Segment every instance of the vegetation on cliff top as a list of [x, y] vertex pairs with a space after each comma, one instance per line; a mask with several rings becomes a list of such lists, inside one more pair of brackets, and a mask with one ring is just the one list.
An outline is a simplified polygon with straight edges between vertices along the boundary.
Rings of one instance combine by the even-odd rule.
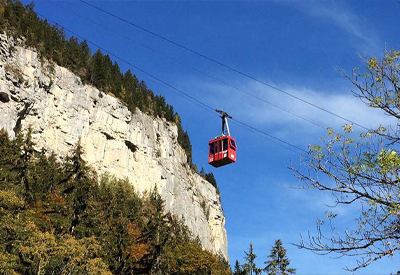
[[55, 156], [47, 156], [42, 152], [36, 152], [29, 133], [24, 137], [20, 132], [13, 141], [4, 130], [0, 131], [0, 274], [172, 274], [230, 274], [229, 265], [222, 256], [217, 256], [203, 249], [198, 241], [193, 238], [186, 227], [170, 214], [165, 214], [161, 197], [155, 190], [140, 197], [127, 181], [118, 180], [105, 175], [99, 183], [96, 173], [81, 159], [83, 153], [79, 143], [72, 153], [61, 162], [57, 161]]
[[154, 95], [153, 91], [149, 89], [144, 81], [140, 81], [130, 70], [122, 73], [117, 62], [113, 62], [109, 55], [104, 55], [99, 49], [92, 55], [87, 42], [83, 41], [79, 42], [77, 38], [73, 37], [67, 39], [64, 30], [56, 25], [52, 25], [48, 22], [39, 18], [33, 10], [33, 3], [29, 5], [25, 6], [18, 1], [10, 0], [0, 1], [0, 29], [15, 37], [24, 37], [26, 46], [34, 47], [37, 50], [41, 57], [67, 68], [79, 76], [84, 83], [91, 84], [107, 94], [111, 94], [126, 103], [129, 110], [133, 112], [138, 108], [145, 113], [163, 118], [176, 124], [178, 128], [178, 142], [185, 151], [187, 156], [189, 165], [197, 172], [197, 169], [192, 160], [192, 148], [189, 136], [187, 132], [183, 130], [180, 117], [174, 110], [172, 106], [166, 103], [165, 98], [161, 95]]

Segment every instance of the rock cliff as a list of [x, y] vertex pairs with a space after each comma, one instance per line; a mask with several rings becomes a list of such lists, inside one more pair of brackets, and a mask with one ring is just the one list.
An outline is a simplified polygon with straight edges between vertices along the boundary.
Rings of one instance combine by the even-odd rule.
[[177, 126], [162, 119], [152, 117], [138, 111], [131, 113], [122, 102], [111, 96], [103, 93], [91, 86], [82, 84], [81, 79], [66, 69], [39, 59], [37, 51], [23, 47], [23, 41], [16, 41], [4, 34], [0, 34], [0, 128], [5, 128], [13, 138], [18, 131], [25, 131], [30, 125], [33, 131], [33, 139], [39, 149], [43, 149], [49, 153], [53, 152], [62, 157], [69, 153], [79, 139], [85, 152], [85, 160], [100, 174], [106, 172], [114, 175], [119, 178], [127, 178], [139, 193], [156, 187], [165, 201], [166, 210], [171, 212], [184, 221], [194, 235], [199, 237], [204, 248], [216, 253], [220, 252], [227, 258], [227, 238], [224, 226], [225, 222], [219, 195], [214, 187], [189, 168], [184, 151], [177, 142]]

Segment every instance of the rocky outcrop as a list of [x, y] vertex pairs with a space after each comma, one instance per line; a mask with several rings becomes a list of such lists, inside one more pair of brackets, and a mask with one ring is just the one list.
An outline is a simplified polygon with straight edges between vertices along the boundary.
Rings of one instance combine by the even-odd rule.
[[18, 131], [25, 130], [30, 126], [33, 132], [33, 139], [39, 149], [44, 148], [48, 153], [53, 152], [60, 156], [66, 156], [79, 140], [85, 152], [85, 160], [100, 174], [106, 172], [114, 175], [119, 178], [128, 178], [138, 192], [154, 189], [155, 185], [166, 202], [166, 210], [171, 212], [184, 221], [194, 235], [199, 237], [204, 248], [216, 253], [221, 252], [227, 259], [227, 238], [224, 226], [225, 221], [219, 196], [214, 187], [189, 168], [185, 154], [177, 141], [177, 127], [163, 119], [151, 117], [138, 111], [131, 113], [123, 103], [111, 96], [102, 93], [94, 87], [82, 84], [81, 79], [65, 68], [39, 61], [37, 51], [19, 46], [17, 42], [4, 34], [0, 34], [0, 128], [5, 128], [13, 138]]

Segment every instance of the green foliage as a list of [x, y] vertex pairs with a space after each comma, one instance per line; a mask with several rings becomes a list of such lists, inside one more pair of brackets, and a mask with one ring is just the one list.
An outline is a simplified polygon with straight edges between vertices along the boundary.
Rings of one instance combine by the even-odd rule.
[[187, 132], [183, 130], [181, 123], [181, 119], [179, 115], [177, 114], [176, 114], [174, 119], [176, 124], [178, 128], [178, 142], [182, 147], [185, 151], [187, 156], [187, 162], [191, 165], [192, 169], [197, 170], [194, 165], [192, 159], [192, 147], [189, 136]]
[[220, 192], [219, 188], [217, 184], [217, 182], [213, 173], [211, 172], [207, 173], [205, 172], [203, 166], [199, 174], [200, 174], [201, 178], [202, 177], [206, 180], [213, 186], [217, 189], [216, 190], [217, 194], [220, 194]]
[[[385, 257], [391, 257], [400, 251], [400, 235], [398, 230], [400, 205], [400, 160], [398, 154], [399, 150], [400, 134], [399, 128], [393, 129], [380, 126], [376, 129], [372, 129], [357, 136], [353, 131], [352, 125], [344, 125], [342, 133], [335, 133], [332, 128], [328, 128], [328, 138], [323, 140], [323, 144], [310, 147], [310, 151], [304, 162], [307, 172], [291, 167], [299, 179], [306, 181], [306, 187], [328, 192], [333, 195], [336, 205], [356, 205], [360, 210], [355, 221], [341, 234], [333, 224], [333, 220], [339, 218], [337, 213], [326, 212], [327, 224], [322, 220], [317, 220], [317, 235], [302, 240], [298, 246], [321, 254], [338, 253], [341, 257], [350, 255], [358, 257], [355, 267], [347, 269], [353, 272]], [[356, 89], [353, 93], [370, 107], [380, 109], [386, 114], [396, 119], [400, 119], [400, 50], [385, 51], [383, 59], [371, 58], [366, 62], [365, 72], [355, 68], [352, 76], [345, 75], [352, 83]]]
[[109, 55], [104, 55], [99, 49], [92, 55], [89, 47], [86, 41], [79, 42], [77, 38], [73, 37], [67, 39], [64, 30], [56, 25], [53, 26], [45, 20], [41, 20], [35, 13], [33, 9], [33, 3], [25, 6], [20, 2], [15, 0], [4, 0], [0, 2], [0, 29], [15, 37], [24, 37], [26, 45], [33, 47], [40, 53], [41, 57], [69, 69], [80, 77], [83, 82], [90, 83], [104, 92], [114, 96], [125, 102], [129, 110], [133, 112], [138, 108], [145, 113], [163, 118], [170, 122], [176, 123], [178, 127], [178, 142], [185, 151], [188, 157], [188, 162], [192, 169], [197, 169], [192, 162], [192, 149], [188, 133], [182, 129], [181, 120], [171, 105], [167, 104], [164, 97], [160, 95], [155, 96], [152, 90], [148, 89], [146, 83], [137, 79], [129, 69], [124, 75], [121, 71], [117, 62], [113, 63]]
[[167, 246], [165, 253], [165, 257], [162, 263], [163, 269], [168, 273], [160, 273], [163, 274], [202, 275], [204, 274], [231, 275], [229, 265], [224, 261], [215, 257], [209, 252], [202, 249], [200, 245], [193, 242], [183, 241], [174, 246]]
[[217, 182], [212, 172], [208, 173], [205, 174], [205, 179], [210, 183], [216, 188], [218, 189], [217, 184]]
[[240, 264], [238, 260], [235, 261], [234, 270], [232, 274], [235, 275], [246, 275], [246, 272]]
[[156, 189], [142, 197], [138, 195], [128, 181], [116, 179], [105, 174], [99, 182], [95, 173], [82, 158], [83, 152], [79, 143], [67, 158], [59, 163], [53, 155], [48, 157], [42, 152], [35, 152], [30, 130], [25, 137], [21, 133], [12, 141], [4, 130], [0, 130], [0, 271], [6, 274], [167, 274], [204, 274], [208, 273], [226, 275], [230, 274], [229, 267], [225, 259], [203, 250], [200, 244], [192, 238], [187, 228], [174, 217], [164, 212], [164, 202]]
[[267, 264], [267, 265], [264, 269], [264, 271], [266, 271], [268, 275], [282, 275], [295, 274], [296, 270], [293, 268], [288, 268], [289, 263], [290, 265], [290, 261], [286, 256], [286, 250], [283, 246], [282, 241], [278, 239], [279, 240], [275, 240], [275, 243], [268, 258], [270, 258], [271, 259], [263, 263]]
[[252, 275], [254, 274], [255, 275], [261, 274], [262, 270], [262, 269], [256, 267], [255, 259], [257, 258], [257, 255], [254, 253], [253, 246], [250, 242], [249, 250], [248, 252], [244, 251], [245, 255], [245, 260], [246, 262], [242, 265], [244, 273], [247, 275], [247, 274]]
[[282, 275], [295, 274], [296, 269], [291, 268], [287, 268], [290, 263], [286, 256], [286, 250], [283, 246], [281, 240], [276, 240], [274, 245], [269, 256], [270, 260], [263, 263], [268, 265], [263, 269], [256, 266], [255, 260], [257, 256], [254, 252], [253, 246], [250, 242], [249, 251], [244, 251], [245, 255], [245, 264], [240, 264], [238, 260], [236, 260], [233, 271], [232, 275], [255, 275], [262, 274], [263, 271], [270, 275]]

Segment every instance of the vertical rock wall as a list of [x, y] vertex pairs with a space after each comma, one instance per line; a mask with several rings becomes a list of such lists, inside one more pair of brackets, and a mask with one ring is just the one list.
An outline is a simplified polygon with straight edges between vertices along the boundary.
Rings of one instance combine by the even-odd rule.
[[96, 88], [82, 84], [81, 80], [65, 68], [55, 65], [49, 66], [41, 63], [35, 50], [17, 46], [15, 40], [0, 33], [0, 128], [5, 128], [12, 137], [19, 131], [31, 126], [33, 131], [33, 138], [38, 147], [65, 157], [80, 140], [85, 152], [85, 159], [99, 174], [107, 172], [119, 178], [128, 178], [138, 192], [150, 190], [156, 186], [166, 203], [166, 210], [171, 212], [184, 221], [194, 235], [199, 237], [204, 248], [216, 253], [220, 252], [227, 258], [227, 238], [224, 226], [225, 222], [219, 195], [211, 184], [189, 169], [186, 156], [177, 141], [177, 127], [164, 119], [154, 118], [142, 113], [138, 110], [133, 114], [117, 99], [99, 92]]

